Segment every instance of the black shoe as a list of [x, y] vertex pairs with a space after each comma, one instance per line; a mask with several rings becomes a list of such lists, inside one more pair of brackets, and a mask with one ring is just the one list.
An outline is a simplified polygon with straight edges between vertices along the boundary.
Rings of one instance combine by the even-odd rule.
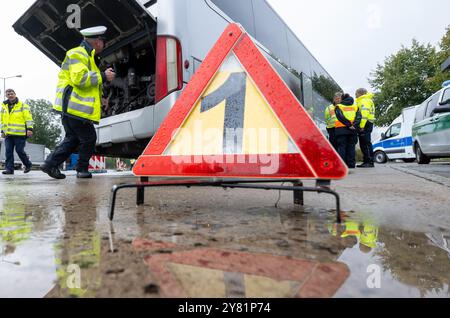
[[55, 167], [51, 167], [46, 164], [44, 164], [40, 166], [40, 170], [47, 174], [52, 178], [56, 179], [61, 180], [66, 178], [66, 175], [62, 174], [59, 169]]
[[77, 172], [77, 178], [80, 179], [92, 179], [93, 176], [92, 175], [90, 172]]
[[373, 163], [363, 163], [362, 165], [358, 165], [357, 168], [373, 168], [375, 167]]
[[26, 174], [30, 172], [32, 168], [32, 166], [28, 166], [30, 167], [26, 167], [24, 170], [24, 174]]
[[14, 175], [14, 171], [13, 171], [6, 170], [1, 173], [4, 175]]

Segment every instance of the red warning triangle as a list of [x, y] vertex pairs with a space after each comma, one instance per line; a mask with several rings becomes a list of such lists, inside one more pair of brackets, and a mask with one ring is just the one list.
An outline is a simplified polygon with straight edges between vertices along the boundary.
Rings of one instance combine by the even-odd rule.
[[243, 29], [238, 24], [230, 24], [191, 80], [144, 152], [135, 165], [133, 171], [136, 176], [189, 177], [288, 179], [317, 179], [334, 180], [344, 178], [348, 172], [347, 167], [284, 82]]

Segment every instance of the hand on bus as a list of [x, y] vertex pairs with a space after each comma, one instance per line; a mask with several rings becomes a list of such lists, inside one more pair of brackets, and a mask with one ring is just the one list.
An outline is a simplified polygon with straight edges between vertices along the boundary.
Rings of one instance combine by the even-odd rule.
[[108, 68], [105, 72], [106, 78], [108, 82], [112, 82], [116, 77], [116, 75], [113, 69], [112, 68]]
[[104, 111], [108, 111], [109, 109], [109, 98], [106, 98], [102, 97], [102, 106], [104, 110]]

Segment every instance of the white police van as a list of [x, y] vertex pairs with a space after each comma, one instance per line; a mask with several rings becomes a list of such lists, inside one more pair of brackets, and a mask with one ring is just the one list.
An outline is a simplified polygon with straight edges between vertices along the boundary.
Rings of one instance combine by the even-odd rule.
[[412, 106], [414, 107], [405, 108], [400, 116], [394, 120], [385, 133], [381, 134], [381, 138], [373, 144], [375, 162], [379, 164], [387, 163], [390, 160], [402, 160], [406, 162], [415, 162], [415, 155], [413, 147], [412, 127], [413, 127], [417, 106]]

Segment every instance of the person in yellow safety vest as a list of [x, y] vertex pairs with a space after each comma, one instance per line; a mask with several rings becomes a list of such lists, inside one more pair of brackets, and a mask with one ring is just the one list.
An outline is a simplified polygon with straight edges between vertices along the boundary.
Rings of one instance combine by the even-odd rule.
[[374, 248], [377, 246], [378, 238], [378, 227], [370, 223], [364, 223], [363, 225], [363, 229], [361, 233], [360, 240], [360, 250], [364, 252], [369, 252]]
[[9, 88], [6, 92], [7, 100], [3, 102], [1, 112], [2, 138], [5, 138], [4, 144], [5, 146], [5, 171], [2, 171], [4, 175], [14, 175], [14, 148], [25, 167], [24, 173], [30, 173], [32, 166], [32, 164], [25, 151], [26, 139], [33, 137], [33, 128], [34, 124], [32, 114], [29, 106], [18, 99], [14, 90]]
[[115, 72], [110, 68], [102, 73], [98, 66], [98, 55], [104, 50], [105, 42], [103, 36], [107, 30], [107, 27], [100, 26], [79, 31], [84, 37], [83, 42], [77, 47], [68, 51], [61, 67], [56, 93], [56, 100], [54, 106], [55, 111], [62, 114], [62, 121], [65, 131], [65, 139], [46, 160], [40, 169], [51, 177], [57, 179], [65, 179], [65, 175], [61, 173], [58, 167], [65, 162], [68, 157], [78, 149], [79, 157], [77, 168], [77, 178], [92, 178], [92, 174], [88, 171], [90, 159], [94, 153], [97, 138], [94, 123], [98, 124], [101, 118], [102, 86], [106, 81], [110, 82], [115, 79]]
[[335, 131], [338, 153], [350, 169], [354, 169], [356, 166], [356, 145], [358, 141], [357, 133], [357, 129], [360, 125], [361, 119], [361, 114], [358, 109], [358, 108], [354, 103], [354, 99], [348, 94], [343, 94], [341, 104], [337, 105], [335, 109], [337, 119]]
[[329, 105], [325, 110], [325, 118], [327, 126], [327, 130], [329, 138], [329, 140], [333, 147], [337, 150], [337, 147], [335, 133], [335, 127], [337, 119], [335, 112], [335, 106], [341, 103], [342, 93], [336, 93], [334, 96], [333, 104]]
[[356, 167], [360, 168], [374, 168], [374, 155], [372, 142], [371, 135], [373, 131], [375, 119], [375, 105], [373, 101], [373, 94], [369, 93], [365, 88], [361, 88], [356, 91], [356, 103], [360, 112], [361, 112], [362, 118], [359, 128], [359, 139], [360, 147], [364, 157], [363, 164]]
[[0, 243], [3, 243], [6, 247], [6, 254], [13, 253], [18, 245], [30, 239], [33, 225], [32, 223], [31, 216], [27, 216], [25, 202], [23, 195], [23, 192], [17, 189], [9, 189], [4, 194], [4, 198], [2, 204], [0, 216]]

